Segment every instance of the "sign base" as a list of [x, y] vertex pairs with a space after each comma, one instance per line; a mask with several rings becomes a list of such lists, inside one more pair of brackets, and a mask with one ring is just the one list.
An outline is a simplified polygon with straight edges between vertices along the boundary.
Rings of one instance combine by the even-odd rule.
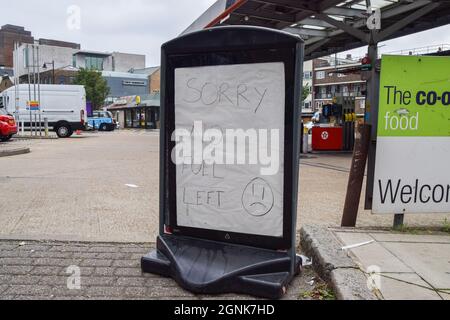
[[[271, 299], [279, 299], [285, 294], [289, 283], [293, 280], [290, 274], [291, 260], [289, 253], [255, 248], [246, 246], [229, 244], [184, 237], [177, 237], [169, 235], [164, 235], [157, 238], [157, 250], [150, 253], [142, 258], [141, 265], [143, 273], [151, 273], [173, 278], [183, 288], [196, 294], [214, 294], [237, 293], [246, 294]], [[302, 259], [297, 255], [296, 268], [296, 274], [301, 273]]]

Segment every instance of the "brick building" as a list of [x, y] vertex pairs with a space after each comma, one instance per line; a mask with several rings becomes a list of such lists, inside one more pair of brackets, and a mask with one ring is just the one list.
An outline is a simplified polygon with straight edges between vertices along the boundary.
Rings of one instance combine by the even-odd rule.
[[13, 59], [14, 43], [33, 43], [34, 39], [30, 31], [26, 31], [24, 27], [16, 26], [7, 24], [1, 27], [0, 30], [0, 66], [12, 68], [13, 66]]
[[131, 73], [138, 74], [143, 74], [148, 76], [149, 89], [149, 93], [151, 94], [160, 92], [161, 78], [161, 71], [160, 67], [150, 67], [148, 68], [140, 69], [136, 69], [130, 70]]
[[331, 57], [327, 57], [319, 59], [315, 59], [313, 63], [313, 86], [314, 90], [313, 105], [314, 111], [320, 111], [322, 106], [326, 104], [332, 103], [334, 97], [338, 96], [351, 97], [355, 97], [355, 109], [358, 116], [363, 116], [365, 109], [365, 101], [366, 81], [362, 79], [360, 68], [361, 62], [354, 59], [349, 55], [346, 59]]

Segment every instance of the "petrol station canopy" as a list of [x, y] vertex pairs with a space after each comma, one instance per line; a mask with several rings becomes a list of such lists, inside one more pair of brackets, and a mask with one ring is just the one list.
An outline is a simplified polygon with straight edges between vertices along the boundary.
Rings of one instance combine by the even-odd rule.
[[[321, 0], [317, 1], [295, 0], [219, 0], [211, 7], [182, 34], [210, 27], [222, 25], [246, 25], [266, 27], [281, 30], [300, 35], [304, 39], [306, 47], [305, 60], [316, 58], [372, 44], [446, 25], [450, 23], [450, 1], [420, 0], [337, 0]], [[368, 23], [379, 24], [376, 31], [369, 30]]]

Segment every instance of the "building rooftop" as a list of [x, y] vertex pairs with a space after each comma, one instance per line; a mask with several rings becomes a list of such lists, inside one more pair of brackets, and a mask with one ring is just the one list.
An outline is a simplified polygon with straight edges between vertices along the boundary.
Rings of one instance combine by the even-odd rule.
[[130, 70], [131, 73], [138, 74], [144, 74], [148, 76], [152, 75], [153, 74], [159, 70], [161, 68], [158, 66], [156, 67], [152, 67], [141, 69], [134, 69]]
[[111, 53], [95, 51], [85, 50], [79, 50], [73, 55], [80, 55], [78, 54], [87, 55], [94, 55], [106, 57], [113, 55]]
[[42, 38], [38, 40], [38, 44], [40, 45], [44, 45], [61, 47], [65, 47], [75, 49], [79, 49], [81, 48], [80, 44], [69, 42], [59, 40], [47, 39], [42, 39]]
[[119, 78], [123, 78], [138, 79], [147, 80], [148, 78], [147, 79], [148, 76], [144, 74], [136, 74], [128, 72], [124, 72], [106, 71], [102, 71], [102, 76], [104, 77]]
[[19, 26], [8, 24], [4, 25], [0, 28], [1, 31], [7, 31], [21, 33], [19, 34], [31, 35], [31, 33], [30, 31], [26, 31], [24, 27], [20, 26]]

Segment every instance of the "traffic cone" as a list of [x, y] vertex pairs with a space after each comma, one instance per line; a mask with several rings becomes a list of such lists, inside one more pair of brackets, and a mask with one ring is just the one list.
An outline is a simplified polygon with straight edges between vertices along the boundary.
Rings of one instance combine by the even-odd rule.
[[81, 130], [77, 130], [76, 133], [77, 136], [81, 136], [82, 135], [82, 131]]

